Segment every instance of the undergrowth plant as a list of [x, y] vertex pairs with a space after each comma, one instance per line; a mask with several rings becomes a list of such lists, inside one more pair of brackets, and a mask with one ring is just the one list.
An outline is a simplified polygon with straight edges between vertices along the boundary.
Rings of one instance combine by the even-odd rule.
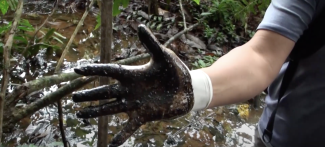
[[[249, 29], [248, 26], [251, 25], [250, 19], [254, 19], [254, 17], [262, 17], [267, 8], [271, 1], [271, 0], [216, 0], [211, 0], [201, 4], [198, 9], [190, 11], [196, 14], [198, 19], [203, 15], [207, 17], [202, 23], [204, 27], [203, 35], [205, 39], [211, 41], [215, 42], [217, 46], [222, 46], [225, 44], [238, 44], [240, 39], [238, 39], [243, 37], [238, 32], [240, 29], [244, 34], [247, 39], [251, 38], [255, 32], [253, 29]], [[192, 65], [196, 68], [200, 68], [207, 67], [217, 60], [217, 57], [210, 56], [203, 56], [202, 59], [197, 59]]]
[[[39, 50], [43, 49], [47, 49], [47, 52], [56, 52], [61, 50], [61, 47], [57, 45], [59, 44], [63, 44], [63, 40], [67, 38], [58, 33], [55, 29], [51, 28], [44, 28], [39, 31], [39, 33], [43, 34], [40, 36], [39, 35], [34, 37], [33, 35], [36, 30], [29, 22], [28, 20], [24, 19], [23, 19], [19, 22], [14, 38], [14, 42], [12, 50], [12, 54], [16, 53], [21, 54], [22, 54], [26, 47], [27, 47], [26, 51], [23, 56], [27, 58], [31, 57], [37, 54]], [[5, 43], [5, 39], [7, 34], [11, 28], [12, 24], [12, 22], [10, 22], [7, 24], [0, 25], [0, 58], [2, 58], [3, 47]], [[27, 48], [28, 42], [31, 42], [29, 46]]]
[[[249, 18], [256, 16], [262, 16], [269, 4], [270, 4], [271, 0], [262, 0], [264, 1], [258, 0], [213, 0], [200, 6], [205, 8], [203, 10], [207, 11], [206, 15], [209, 15], [204, 26], [205, 26], [204, 36], [208, 38], [214, 35], [210, 34], [219, 32], [215, 35], [219, 44], [227, 43], [227, 39], [223, 37], [234, 38], [237, 36], [236, 29], [238, 28], [243, 29], [245, 33], [250, 33], [248, 36], [251, 36], [251, 31], [253, 30], [248, 30], [248, 23]], [[212, 27], [206, 24], [218, 24]], [[214, 30], [219, 27], [218, 31]], [[210, 23], [214, 21], [216, 23]]]

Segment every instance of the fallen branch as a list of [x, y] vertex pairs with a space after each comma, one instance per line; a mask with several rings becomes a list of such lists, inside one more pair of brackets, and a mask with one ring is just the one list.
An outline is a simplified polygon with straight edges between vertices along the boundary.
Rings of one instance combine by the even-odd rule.
[[86, 9], [82, 17], [79, 22], [70, 38], [70, 39], [67, 44], [63, 51], [61, 56], [59, 60], [55, 69], [55, 73], [56, 73], [59, 71], [61, 64], [62, 66], [63, 61], [65, 58], [66, 54], [67, 54], [72, 43], [75, 37], [83, 23], [89, 12], [89, 11], [93, 5], [95, 1], [96, 0], [92, 0], [88, 7]]
[[[15, 106], [10, 106], [10, 105], [14, 105], [16, 103], [11, 103], [5, 108], [9, 111], [6, 111], [8, 115], [6, 118], [9, 118], [6, 120], [11, 120], [6, 123], [5, 127], [8, 128], [10, 123], [17, 122], [21, 119], [25, 117], [29, 116], [36, 112], [38, 110], [51, 104], [55, 103], [57, 99], [61, 99], [62, 97], [58, 94], [58, 90], [60, 92], [65, 92], [59, 94], [63, 95], [67, 95], [79, 88], [77, 88], [69, 91], [65, 90], [59, 90], [65, 87], [74, 87], [72, 82], [68, 84], [60, 88], [60, 89], [45, 96], [33, 103], [24, 108], [18, 109], [20, 110], [14, 110], [18, 108], [13, 107]], [[79, 75], [73, 72], [68, 72], [70, 73], [63, 73], [56, 75], [48, 76], [40, 78], [24, 84], [16, 88], [11, 94], [7, 96], [7, 98], [14, 99], [14, 98], [18, 100], [18, 99], [22, 98], [35, 91], [42, 89], [42, 88], [51, 86], [62, 82], [69, 81], [75, 79], [80, 81], [81, 75]], [[144, 59], [148, 58], [151, 56], [148, 54], [144, 54], [140, 55], [125, 59], [114, 62], [114, 63], [118, 64], [122, 64], [126, 65]], [[97, 78], [92, 78], [88, 82], [88, 83], [96, 79]], [[39, 105], [44, 103], [44, 106]], [[84, 83], [81, 87], [85, 85]], [[47, 98], [51, 98], [52, 99], [47, 99]], [[24, 112], [25, 113], [20, 113], [20, 112]], [[14, 118], [17, 117], [19, 118]]]
[[62, 82], [69, 81], [70, 81], [82, 76], [70, 71], [69, 73], [62, 73], [57, 75], [47, 76], [28, 82], [21, 85], [14, 89], [13, 92], [6, 96], [6, 106], [10, 106], [8, 107], [11, 108], [15, 106], [16, 102], [20, 99], [25, 97], [33, 92], [37, 91], [46, 87], [49, 87], [53, 85], [58, 84]]
[[4, 125], [5, 128], [11, 124], [15, 124], [21, 120], [22, 119], [29, 116], [39, 110], [49, 105], [54, 103], [73, 92], [74, 91], [81, 88], [85, 85], [96, 79], [98, 77], [81, 77], [79, 78], [74, 80], [68, 84], [63, 86], [50, 94], [44, 96], [40, 99], [27, 106], [24, 108], [12, 112], [12, 116], [6, 122]]
[[[79, 77], [81, 77], [81, 75], [79, 75], [74, 72], [68, 72], [66, 73], [61, 73], [56, 75], [46, 76], [40, 78], [23, 84], [14, 89], [13, 92], [6, 96], [6, 105], [10, 108], [14, 108], [15, 105], [18, 100], [25, 97], [33, 92], [37, 91], [46, 87], [49, 87], [53, 85], [58, 84], [62, 82], [69, 81], [73, 80]], [[143, 54], [121, 60], [112, 63], [120, 64], [124, 64], [125, 65], [130, 64], [143, 59], [149, 58], [151, 56], [148, 54]]]
[[10, 33], [9, 31], [10, 34], [7, 41], [6, 42], [5, 46], [3, 48], [3, 63], [4, 65], [1, 91], [0, 96], [0, 141], [1, 143], [3, 128], [3, 115], [4, 111], [5, 97], [7, 90], [7, 86], [9, 81], [10, 67], [10, 63], [11, 49], [13, 44], [15, 32], [20, 21], [22, 12], [23, 4], [23, 0], [19, 0], [18, 3], [17, 9], [15, 13], [14, 21], [11, 28]]

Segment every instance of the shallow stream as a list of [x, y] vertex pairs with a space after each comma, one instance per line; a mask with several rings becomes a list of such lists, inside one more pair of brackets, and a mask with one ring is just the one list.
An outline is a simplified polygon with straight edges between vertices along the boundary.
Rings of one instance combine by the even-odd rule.
[[[196, 113], [191, 113], [183, 117], [173, 120], [152, 122], [142, 126], [123, 146], [191, 146], [195, 147], [208, 146], [228, 146], [253, 146], [254, 142], [255, 125], [259, 118], [263, 108], [263, 102], [258, 103], [256, 109], [252, 108], [252, 104], [246, 103], [235, 105], [220, 107]], [[31, 143], [41, 146], [46, 146], [52, 142], [61, 141], [59, 127], [57, 107], [55, 105], [52, 105], [40, 110], [29, 118], [23, 119], [15, 131], [9, 134], [5, 134], [6, 146], [14, 146]], [[71, 146], [96, 146], [97, 136], [97, 119], [90, 119], [86, 120], [76, 118], [75, 111], [88, 104], [77, 104], [71, 101], [71, 97], [65, 97], [62, 101], [63, 105], [65, 133]], [[64, 71], [76, 66], [80, 63], [89, 63], [88, 59], [92, 59], [99, 55], [99, 35], [98, 31], [93, 31], [96, 24], [96, 16], [91, 12], [86, 19], [82, 27], [77, 35], [64, 63]], [[74, 13], [65, 13], [54, 15], [45, 26], [48, 27], [56, 28], [58, 32], [69, 39], [83, 13], [81, 10]], [[114, 31], [114, 52], [118, 53], [135, 45], [139, 45], [137, 37], [120, 31]], [[127, 120], [127, 114], [110, 115], [109, 124], [109, 140], [120, 130]], [[39, 26], [47, 16], [45, 15], [26, 13], [22, 16], [35, 26]], [[48, 75], [52, 73], [59, 56], [55, 55], [43, 60], [48, 66], [42, 75]], [[42, 89], [44, 95], [56, 90], [57, 86]], [[84, 88], [90, 88], [97, 84], [97, 82], [93, 82]], [[144, 60], [133, 64], [144, 64], [148, 60]], [[256, 99], [263, 99], [262, 97]]]

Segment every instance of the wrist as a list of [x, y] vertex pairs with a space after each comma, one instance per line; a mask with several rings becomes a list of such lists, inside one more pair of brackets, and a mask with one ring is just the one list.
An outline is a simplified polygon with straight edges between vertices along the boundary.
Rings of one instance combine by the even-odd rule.
[[209, 76], [203, 71], [199, 69], [198, 70], [194, 70], [190, 71], [191, 79], [192, 79], [192, 83], [194, 98], [194, 105], [192, 109], [192, 111], [197, 111], [202, 110], [207, 108], [211, 102], [213, 96], [213, 92], [212, 83]]

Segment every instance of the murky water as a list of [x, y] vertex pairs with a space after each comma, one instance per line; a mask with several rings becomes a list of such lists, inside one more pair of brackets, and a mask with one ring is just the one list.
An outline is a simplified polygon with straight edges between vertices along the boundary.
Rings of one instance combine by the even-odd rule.
[[[255, 125], [258, 120], [262, 110], [262, 103], [259, 104], [256, 109], [252, 109], [250, 104], [244, 103], [242, 104], [220, 107], [196, 113], [191, 113], [183, 117], [177, 119], [152, 122], [142, 126], [123, 146], [191, 146], [195, 147], [208, 146], [253, 146], [254, 142]], [[62, 140], [60, 135], [57, 108], [54, 104], [49, 106], [40, 110], [30, 117], [22, 120], [15, 131], [9, 134], [5, 134], [6, 146], [15, 146], [27, 143], [33, 143], [37, 145], [44, 146], [49, 143]], [[77, 119], [74, 112], [85, 106], [89, 106], [89, 103], [77, 104], [72, 101], [70, 95], [62, 100], [64, 116], [64, 124], [67, 138], [71, 146], [96, 146], [97, 142], [97, 118], [91, 119]], [[86, 19], [84, 24], [75, 39], [72, 47], [66, 57], [64, 69], [69, 69], [75, 67], [81, 60], [93, 58], [99, 54], [99, 35], [98, 31], [93, 31], [96, 24], [96, 17], [90, 14]], [[71, 14], [55, 14], [46, 26], [56, 28], [58, 32], [69, 39], [75, 28], [78, 21], [84, 12], [78, 11], [77, 13]], [[136, 36], [129, 35], [122, 32], [114, 31], [114, 49], [115, 53], [121, 53], [121, 48], [126, 49], [133, 45], [138, 43]], [[128, 118], [126, 114], [121, 113], [109, 117], [109, 141], [121, 129], [126, 122]], [[46, 17], [45, 15], [25, 14], [24, 18], [28, 19], [33, 25], [40, 25]], [[56, 61], [60, 58], [56, 54], [45, 60], [49, 69], [54, 68]], [[48, 88], [44, 88], [42, 92], [46, 94], [57, 90], [58, 86], [53, 86]], [[93, 82], [83, 88], [91, 88], [99, 83]], [[144, 60], [133, 64], [144, 64], [148, 60]]]

